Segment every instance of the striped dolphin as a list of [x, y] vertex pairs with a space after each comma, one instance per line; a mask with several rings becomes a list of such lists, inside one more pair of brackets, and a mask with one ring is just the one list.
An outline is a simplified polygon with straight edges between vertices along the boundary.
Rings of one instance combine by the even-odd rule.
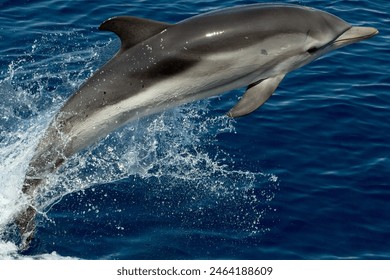
[[239, 117], [251, 113], [263, 104], [272, 94], [287, 73], [300, 67], [333, 50], [373, 36], [379, 32], [375, 29], [368, 27], [354, 27], [332, 14], [311, 8], [293, 5], [256, 4], [224, 9], [192, 17], [176, 24], [172, 24], [134, 17], [122, 16], [111, 18], [102, 23], [98, 29], [114, 32], [121, 39], [121, 46], [117, 54], [87, 80], [69, 99], [54, 117], [39, 143], [27, 169], [22, 191], [29, 200], [28, 206], [18, 214], [16, 221], [22, 237], [21, 249], [27, 248], [33, 237], [36, 211], [34, 204], [34, 195], [47, 177], [70, 157], [131, 120], [156, 113], [189, 102], [217, 95], [230, 90], [247, 86], [246, 92], [237, 104], [227, 114], [231, 117]]

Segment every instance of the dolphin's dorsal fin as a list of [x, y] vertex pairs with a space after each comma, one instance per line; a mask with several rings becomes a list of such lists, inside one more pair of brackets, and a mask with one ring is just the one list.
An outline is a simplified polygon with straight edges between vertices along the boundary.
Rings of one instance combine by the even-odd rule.
[[111, 31], [118, 35], [121, 40], [121, 48], [120, 53], [147, 39], [159, 33], [170, 26], [171, 24], [140, 18], [128, 16], [117, 16], [109, 19], [105, 21], [99, 26], [99, 30]]
[[249, 114], [254, 111], [266, 102], [273, 93], [285, 75], [281, 74], [274, 77], [266, 78], [268, 79], [261, 80], [248, 86], [247, 90], [239, 102], [226, 114], [230, 117], [238, 117], [243, 116]]

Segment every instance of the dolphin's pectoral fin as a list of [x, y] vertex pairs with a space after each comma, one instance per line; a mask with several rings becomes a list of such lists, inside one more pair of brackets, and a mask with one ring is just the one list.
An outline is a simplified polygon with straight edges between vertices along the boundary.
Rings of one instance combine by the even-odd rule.
[[121, 41], [121, 52], [159, 33], [165, 29], [171, 26], [171, 24], [141, 18], [126, 16], [117, 16], [109, 19], [105, 21], [99, 26], [99, 30], [111, 31], [120, 37]]
[[266, 102], [273, 93], [285, 75], [281, 74], [274, 77], [268, 78], [249, 85], [245, 93], [241, 99], [227, 114], [230, 117], [240, 117], [249, 114], [254, 111]]

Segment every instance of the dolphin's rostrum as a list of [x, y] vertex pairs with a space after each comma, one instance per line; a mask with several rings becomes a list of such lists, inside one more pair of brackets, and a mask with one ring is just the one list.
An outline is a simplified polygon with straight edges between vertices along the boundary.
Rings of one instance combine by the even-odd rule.
[[196, 16], [175, 24], [171, 24], [133, 17], [123, 16], [111, 18], [101, 24], [100, 29], [114, 32], [121, 38], [121, 47], [117, 54], [84, 83], [76, 93], [72, 95], [53, 119], [38, 145], [29, 165], [22, 190], [29, 199], [29, 204], [16, 219], [22, 238], [21, 249], [27, 248], [34, 232], [34, 219], [36, 211], [34, 205], [34, 195], [50, 173], [54, 172], [65, 160], [129, 121], [189, 102], [220, 94], [233, 89], [247, 86], [246, 92], [237, 104], [227, 114], [231, 117], [239, 117], [251, 113], [267, 101], [287, 73], [304, 65], [330, 51], [373, 36], [379, 32], [375, 29], [368, 27], [354, 27], [334, 15], [311, 8], [293, 5], [256, 4], [220, 10]]

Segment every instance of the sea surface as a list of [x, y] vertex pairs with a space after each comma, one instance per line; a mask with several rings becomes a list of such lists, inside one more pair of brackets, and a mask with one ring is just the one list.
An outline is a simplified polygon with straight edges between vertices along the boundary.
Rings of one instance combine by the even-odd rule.
[[81, 84], [117, 52], [120, 40], [112, 33], [98, 31], [97, 27], [106, 19], [119, 15], [129, 15], [174, 23], [198, 14], [230, 6], [257, 3], [261, 1], [166, 1], [127, 1], [0, 0], [0, 259], [338, 259], [390, 259], [390, 2], [386, 0], [364, 1], [278, 1], [308, 6], [328, 11], [355, 25], [376, 27], [381, 33], [370, 39], [335, 51], [310, 64], [287, 75], [275, 93], [263, 107], [248, 116], [232, 120], [225, 115], [246, 89], [239, 89], [217, 97], [189, 104], [130, 123], [78, 154], [48, 179], [47, 185], [37, 196], [37, 231], [30, 249], [24, 252], [18, 251], [19, 237], [13, 219], [27, 201], [20, 192], [25, 173], [35, 147], [54, 114]]

